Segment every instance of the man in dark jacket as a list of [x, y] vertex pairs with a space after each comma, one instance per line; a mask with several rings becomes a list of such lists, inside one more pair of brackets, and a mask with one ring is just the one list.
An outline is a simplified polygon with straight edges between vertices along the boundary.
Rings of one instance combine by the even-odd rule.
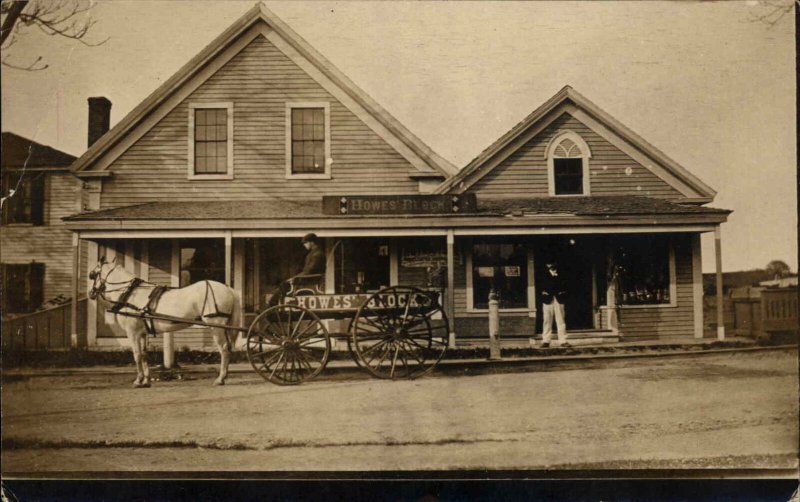
[[277, 305], [283, 299], [287, 292], [291, 290], [293, 281], [310, 276], [320, 275], [324, 276], [326, 269], [326, 257], [324, 252], [321, 247], [319, 239], [315, 233], [308, 233], [302, 239], [302, 243], [308, 252], [305, 257], [304, 266], [300, 273], [287, 280], [283, 281], [271, 296], [267, 306], [270, 307]]
[[567, 293], [565, 278], [559, 273], [554, 260], [548, 259], [546, 265], [547, 270], [542, 276], [541, 283], [541, 295], [543, 306], [543, 338], [542, 347], [549, 347], [552, 336], [552, 326], [554, 317], [556, 322], [559, 342], [561, 346], [569, 347], [567, 340], [564, 304]]

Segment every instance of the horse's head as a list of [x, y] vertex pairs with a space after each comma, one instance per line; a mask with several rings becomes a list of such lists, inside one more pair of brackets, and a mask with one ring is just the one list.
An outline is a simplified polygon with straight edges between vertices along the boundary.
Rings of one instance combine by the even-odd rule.
[[93, 270], [89, 274], [89, 279], [93, 281], [92, 287], [89, 293], [89, 297], [93, 300], [95, 299], [106, 290], [106, 285], [109, 275], [113, 272], [116, 267], [115, 258], [110, 262], [107, 262], [105, 256], [102, 256]]

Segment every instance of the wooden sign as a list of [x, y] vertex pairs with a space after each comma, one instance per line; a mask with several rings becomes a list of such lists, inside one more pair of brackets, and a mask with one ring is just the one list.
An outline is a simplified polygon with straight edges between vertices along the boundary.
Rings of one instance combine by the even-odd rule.
[[404, 295], [396, 295], [392, 293], [379, 294], [374, 296], [367, 294], [332, 294], [285, 297], [284, 303], [309, 309], [316, 312], [325, 311], [354, 311], [366, 304], [372, 309], [376, 311], [387, 309], [411, 309], [432, 308], [438, 304], [438, 292], [425, 292], [420, 294]]
[[477, 203], [475, 194], [460, 194], [458, 195], [396, 195], [374, 196], [323, 196], [323, 214], [332, 215], [391, 215], [414, 214], [452, 214], [473, 213], [477, 211]]

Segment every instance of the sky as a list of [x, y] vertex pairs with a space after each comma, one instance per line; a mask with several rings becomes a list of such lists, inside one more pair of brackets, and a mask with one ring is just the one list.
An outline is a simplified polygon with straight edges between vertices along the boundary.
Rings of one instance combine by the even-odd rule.
[[[267, 6], [429, 146], [460, 168], [564, 86], [568, 84], [718, 191], [713, 206], [735, 211], [722, 227], [723, 271], [763, 268], [772, 259], [781, 259], [797, 270], [797, 210], [794, 15], [790, 13], [772, 25], [754, 19], [768, 8], [754, 0], [740, 2], [266, 2]], [[106, 43], [93, 47], [31, 31], [22, 35], [9, 54], [18, 65], [42, 56], [49, 68], [32, 73], [2, 67], [2, 128], [78, 156], [86, 149], [87, 96], [106, 96], [113, 102], [112, 126], [253, 5], [254, 1], [113, 1], [97, 1], [89, 13], [95, 23], [86, 41]], [[714, 272], [713, 234], [703, 235], [703, 271]]]

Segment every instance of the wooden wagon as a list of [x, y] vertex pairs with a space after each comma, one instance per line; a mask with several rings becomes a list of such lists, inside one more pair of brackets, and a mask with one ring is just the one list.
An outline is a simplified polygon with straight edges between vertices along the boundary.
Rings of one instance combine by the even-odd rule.
[[[370, 294], [288, 294], [281, 303], [262, 312], [254, 320], [247, 331], [246, 344], [247, 357], [254, 369], [268, 381], [282, 385], [298, 384], [317, 377], [328, 363], [331, 351], [332, 339], [346, 341], [350, 355], [356, 364], [375, 377], [387, 379], [404, 378], [415, 378], [430, 372], [443, 357], [448, 343], [449, 325], [441, 301], [441, 292], [405, 286], [392, 286]], [[328, 326], [332, 320], [342, 321], [346, 329], [330, 333]]]

